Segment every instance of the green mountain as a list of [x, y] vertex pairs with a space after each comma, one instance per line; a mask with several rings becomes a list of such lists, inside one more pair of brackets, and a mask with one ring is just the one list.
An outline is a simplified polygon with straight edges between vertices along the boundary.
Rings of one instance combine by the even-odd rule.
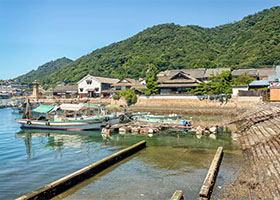
[[192, 68], [198, 68], [202, 67], [211, 68], [221, 67], [242, 68], [248, 68], [271, 67], [276, 64], [280, 64], [280, 7], [274, 7], [252, 15], [247, 16], [240, 21], [211, 28], [205, 28], [191, 25], [185, 26], [176, 25], [172, 23], [159, 25], [148, 28], [132, 37], [97, 50], [76, 60], [48, 78], [45, 83], [57, 83], [64, 80], [77, 81], [87, 74], [121, 77], [132, 77], [130, 78], [144, 77], [147, 69], [149, 65], [155, 65], [158, 70]]
[[37, 80], [40, 82], [41, 82], [45, 79], [47, 79], [52, 76], [51, 74], [59, 71], [64, 67], [73, 61], [70, 59], [64, 57], [53, 61], [48, 62], [43, 65], [38, 67], [38, 68], [16, 78], [14, 79], [17, 79], [23, 82], [28, 82], [32, 81]]

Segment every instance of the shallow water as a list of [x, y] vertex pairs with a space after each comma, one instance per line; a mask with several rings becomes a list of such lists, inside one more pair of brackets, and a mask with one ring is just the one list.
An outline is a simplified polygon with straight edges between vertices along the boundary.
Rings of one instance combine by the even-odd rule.
[[[115, 135], [108, 140], [103, 140], [99, 131], [78, 133], [30, 131], [20, 131], [19, 125], [14, 123], [13, 119], [21, 116], [10, 113], [12, 109], [0, 109], [0, 199], [13, 199], [27, 193], [40, 188], [45, 185], [116, 152], [143, 139], [147, 140], [147, 147], [136, 154], [113, 166], [105, 170], [101, 173], [68, 191], [56, 198], [77, 199], [169, 199], [176, 189], [180, 189], [191, 199], [196, 198], [199, 190], [218, 146], [224, 146], [227, 150], [218, 179], [218, 184], [223, 184], [227, 182], [235, 176], [232, 167], [240, 159], [240, 155], [233, 152], [236, 152], [229, 135], [221, 135], [215, 140], [207, 138], [198, 139], [192, 135], [181, 136], [168, 134], [155, 136], [151, 138], [144, 136], [125, 136]], [[214, 192], [214, 196], [218, 196], [220, 191]]]

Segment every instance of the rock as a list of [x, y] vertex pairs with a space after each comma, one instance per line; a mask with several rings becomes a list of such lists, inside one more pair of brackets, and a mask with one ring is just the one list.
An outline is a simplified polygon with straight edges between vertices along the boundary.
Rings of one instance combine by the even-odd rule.
[[202, 136], [201, 134], [196, 134], [196, 136], [199, 140]]
[[209, 135], [209, 138], [216, 139], [216, 135], [212, 133]]
[[196, 134], [198, 134], [202, 135], [203, 130], [199, 125], [196, 129]]
[[217, 131], [217, 127], [213, 126], [214, 127], [210, 127], [209, 129], [211, 133], [216, 133]]
[[119, 128], [119, 134], [122, 135], [126, 134], [126, 129], [124, 128]]

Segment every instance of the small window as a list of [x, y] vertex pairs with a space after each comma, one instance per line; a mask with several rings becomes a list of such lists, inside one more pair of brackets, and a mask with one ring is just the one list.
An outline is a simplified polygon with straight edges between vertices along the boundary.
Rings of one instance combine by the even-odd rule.
[[83, 88], [80, 88], [80, 92], [83, 92]]
[[86, 80], [87, 84], [90, 85], [92, 84], [92, 80]]

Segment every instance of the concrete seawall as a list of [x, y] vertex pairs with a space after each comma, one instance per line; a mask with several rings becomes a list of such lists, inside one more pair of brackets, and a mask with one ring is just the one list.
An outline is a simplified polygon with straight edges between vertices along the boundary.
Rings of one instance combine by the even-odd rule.
[[60, 179], [49, 184], [39, 189], [27, 194], [17, 198], [17, 200], [21, 200], [42, 199], [48, 199], [52, 198], [61, 193], [67, 190], [77, 184], [85, 180], [86, 179], [91, 177], [120, 161], [137, 152], [145, 147], [146, 147], [146, 141], [142, 141], [138, 143], [118, 152], [99, 161], [92, 164], [73, 173]]

